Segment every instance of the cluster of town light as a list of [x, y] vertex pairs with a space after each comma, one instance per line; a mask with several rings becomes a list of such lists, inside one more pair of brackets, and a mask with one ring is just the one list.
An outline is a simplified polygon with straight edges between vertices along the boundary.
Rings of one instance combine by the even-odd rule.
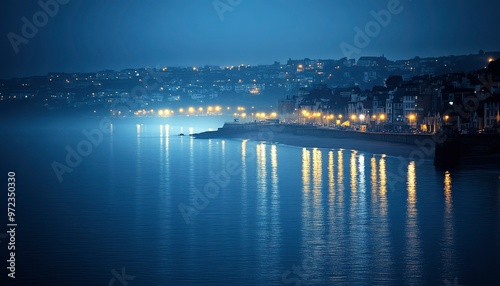
[[[358, 118], [360, 122], [362, 122], [366, 119], [366, 115], [364, 114], [360, 114], [359, 116], [355, 114], [352, 114], [350, 117], [350, 118], [352, 121], [356, 121]], [[386, 119], [386, 115], [384, 114], [382, 114], [376, 115], [375, 114], [371, 116], [372, 121], [376, 121], [377, 119], [381, 121], [383, 121]]]
[[[222, 113], [223, 109], [221, 106], [196, 107], [180, 108], [176, 110], [168, 109], [159, 109], [155, 111], [154, 109], [146, 110], [145, 109], [134, 111], [134, 115], [138, 116], [155, 115], [162, 117], [172, 116], [176, 114], [193, 114], [218, 115]], [[264, 112], [258, 112], [249, 114], [245, 112], [247, 108], [240, 106], [236, 107], [237, 112], [233, 113], [233, 116], [243, 118], [247, 118], [251, 115], [252, 119], [270, 119], [277, 118], [278, 114], [274, 112], [267, 114]], [[335, 115], [333, 114], [324, 114], [321, 112], [311, 112], [303, 109], [301, 113], [304, 118], [313, 119], [323, 118], [325, 120], [332, 120], [336, 119], [338, 121], [344, 118], [342, 114]], [[357, 115], [353, 114], [348, 117], [354, 122], [358, 121], [360, 122], [364, 122], [367, 116], [363, 114]], [[378, 120], [383, 122], [386, 118], [386, 114], [374, 115], [371, 116], [372, 121]], [[410, 124], [415, 121], [416, 115], [411, 113], [408, 117]], [[231, 108], [227, 106], [226, 110], [231, 110]], [[448, 118], [445, 115], [445, 122]]]
[[378, 119], [382, 121], [385, 120], [386, 116], [385, 118], [385, 114], [381, 114], [378, 116], [374, 114], [373, 116], [372, 114], [372, 121], [374, 121]]
[[[322, 118], [325, 120], [332, 120], [336, 119], [339, 123], [343, 117], [342, 113], [337, 115], [331, 114], [324, 114], [320, 112], [311, 112], [306, 110], [302, 110], [301, 114], [302, 114], [303, 118], [312, 119], [318, 118]], [[359, 121], [360, 122], [364, 122], [366, 118], [367, 120], [367, 115], [363, 114], [355, 115], [357, 114], [351, 114], [348, 118], [353, 122]], [[377, 115], [375, 114], [371, 116], [371, 120], [374, 121], [383, 121], [387, 118], [385, 114], [379, 114]], [[413, 121], [416, 117], [415, 115], [410, 115], [410, 120]], [[368, 119], [370, 118], [369, 116]]]
[[337, 115], [331, 114], [323, 115], [323, 113], [319, 112], [310, 112], [306, 110], [304, 110], [303, 109], [302, 114], [305, 118], [313, 119], [311, 118], [321, 118], [329, 120], [334, 119], [342, 119], [343, 116], [340, 114], [336, 116]]
[[306, 110], [303, 110], [302, 113], [303, 116], [309, 118], [318, 118], [322, 116], [322, 113], [320, 112], [310, 112]]
[[[233, 108], [229, 107], [214, 106], [200, 107], [196, 107], [190, 106], [190, 107], [174, 109], [152, 109], [148, 110], [144, 109], [138, 110], [134, 112], [134, 116], [153, 116], [166, 117], [176, 115], [221, 115], [223, 111], [229, 111]], [[277, 118], [278, 116], [277, 112], [272, 112], [267, 114], [263, 112], [257, 112], [247, 113], [245, 107], [239, 106], [235, 108], [236, 112], [232, 114], [236, 117], [247, 118], [251, 116], [253, 121], [254, 118], [261, 119]], [[321, 116], [321, 113], [317, 112], [313, 114], [317, 117]], [[116, 112], [112, 114], [117, 116]]]
[[[205, 108], [203, 107], [194, 108], [196, 107], [178, 108], [177, 110], [169, 109], [145, 110], [145, 109], [135, 111], [133, 115], [139, 116], [152, 115], [156, 115], [161, 117], [165, 117], [170, 116], [177, 114], [197, 114], [216, 115], [221, 114], [223, 108], [220, 106], [209, 106]], [[230, 107], [227, 107], [227, 110], [230, 110]]]
[[[136, 110], [138, 111], [134, 112], [134, 115], [138, 116], [142, 116], [150, 114], [155, 114], [155, 111], [153, 109], [149, 110], [141, 109], [143, 110]], [[120, 111], [118, 115], [121, 115], [121, 113]]]
[[[257, 119], [274, 119], [278, 117], [278, 115], [276, 112], [272, 112], [268, 114], [267, 114], [263, 112], [258, 112], [256, 113], [251, 113], [252, 118], [254, 117]], [[244, 112], [242, 113], [236, 113], [232, 114], [236, 117], [245, 118], [249, 117], [248, 116], [248, 114]]]

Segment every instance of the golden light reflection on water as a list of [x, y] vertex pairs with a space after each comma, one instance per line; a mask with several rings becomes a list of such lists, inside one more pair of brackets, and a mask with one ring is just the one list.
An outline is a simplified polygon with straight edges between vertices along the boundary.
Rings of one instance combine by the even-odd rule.
[[268, 267], [268, 256], [269, 254], [267, 245], [268, 243], [267, 236], [268, 238], [268, 228], [267, 193], [267, 181], [266, 158], [266, 144], [257, 144], [256, 146], [257, 188], [257, 200], [256, 213], [257, 219], [256, 223], [257, 247], [257, 253], [259, 257], [259, 263], [258, 268], [262, 270], [258, 271], [261, 272]]
[[339, 203], [343, 203], [343, 199], [344, 193], [343, 195], [344, 187], [344, 170], [343, 151], [342, 149], [338, 151], [337, 152], [337, 157], [338, 165], [337, 163], [338, 172], [337, 176], [338, 182], [338, 199]]
[[[370, 166], [371, 174], [370, 172], [371, 188], [371, 192], [372, 204], [376, 204], [378, 201], [378, 193], [377, 174], [377, 167], [376, 158], [377, 157], [373, 156], [370, 160]], [[375, 212], [376, 208], [372, 208], [372, 212]]]
[[[314, 263], [315, 267], [315, 271], [323, 271], [325, 255], [324, 219], [322, 202], [323, 174], [323, 170], [322, 151], [316, 148], [310, 151], [303, 147], [302, 152], [302, 181], [303, 185], [302, 200], [302, 234], [303, 238], [302, 253], [302, 260], [310, 263]], [[314, 283], [314, 279], [307, 282]], [[311, 182], [312, 184], [312, 193], [311, 190]]]
[[349, 169], [350, 167], [350, 199], [351, 197], [350, 204], [351, 209], [350, 213], [350, 217], [354, 218], [356, 216], [357, 212], [357, 202], [358, 196], [357, 192], [358, 192], [357, 188], [358, 180], [357, 182], [358, 171], [357, 167], [356, 160], [357, 151], [352, 150], [354, 151], [351, 151]]
[[[278, 169], [277, 149], [276, 145], [272, 145], [271, 148], [271, 165], [272, 195], [273, 199], [277, 199], [277, 196], [279, 196], [279, 187], [278, 182], [279, 184]], [[278, 203], [277, 200], [276, 203]]]
[[375, 265], [375, 279], [380, 280], [384, 279], [383, 273], [391, 273], [393, 266], [393, 259], [391, 256], [392, 250], [389, 226], [389, 221], [387, 215], [387, 187], [386, 185], [387, 181], [386, 162], [385, 155], [381, 155], [377, 165], [376, 155], [371, 158], [372, 202], [373, 230], [372, 228], [373, 238], [377, 246], [374, 255], [377, 259]]
[[256, 146], [257, 164], [257, 193], [258, 199], [257, 210], [257, 214], [265, 217], [267, 214], [267, 195], [266, 197], [267, 189], [267, 180], [266, 157], [266, 144], [259, 144]]
[[387, 209], [388, 205], [387, 200], [387, 177], [386, 162], [385, 155], [382, 155], [382, 156], [379, 161], [379, 175], [380, 179], [379, 182], [380, 188], [381, 214], [385, 217], [387, 214]]
[[[344, 214], [345, 212], [343, 202], [343, 191], [344, 193], [343, 178], [344, 175], [343, 170], [343, 150], [335, 151], [328, 151], [328, 191], [329, 195], [328, 212], [328, 227], [327, 246], [329, 262], [335, 265], [347, 265], [348, 251], [344, 243], [346, 239]], [[336, 281], [332, 280], [327, 284], [335, 284]], [[337, 275], [342, 275], [339, 273], [334, 273]], [[334, 159], [336, 154], [337, 160]]]
[[[256, 221], [257, 249], [257, 254], [259, 257], [257, 267], [259, 273], [265, 276], [265, 274], [275, 276], [279, 275], [279, 270], [272, 266], [277, 265], [279, 258], [279, 251], [282, 238], [279, 209], [279, 189], [277, 147], [273, 144], [269, 149], [269, 158], [267, 157], [268, 149], [266, 144], [259, 144], [256, 146], [257, 170], [257, 215]], [[269, 161], [271, 169], [268, 172], [268, 165]], [[270, 187], [268, 184], [268, 179], [270, 182]]]
[[311, 179], [310, 181], [311, 158], [310, 151], [303, 147], [302, 152], [302, 166], [301, 170], [302, 176], [302, 234], [307, 236], [304, 241], [308, 241], [309, 237], [309, 225], [312, 222], [311, 217], [310, 191], [310, 187]]
[[416, 203], [417, 199], [416, 194], [416, 179], [415, 162], [411, 161], [408, 166], [407, 179], [407, 189], [408, 193], [407, 202], [407, 214], [408, 218], [413, 219], [415, 219], [417, 215]]
[[331, 205], [332, 207], [335, 201], [335, 164], [334, 155], [333, 151], [329, 151], [328, 154], [328, 184], [329, 200], [330, 210], [331, 208], [332, 210]]
[[358, 157], [358, 163], [359, 181], [359, 189], [361, 192], [365, 192], [366, 191], [365, 172], [365, 158], [364, 154], [359, 154]]
[[310, 151], [303, 147], [302, 152], [302, 181], [304, 195], [309, 193], [310, 183]]
[[[362, 153], [358, 155], [358, 166], [357, 164], [359, 176], [358, 177], [358, 189], [360, 193], [358, 196], [359, 207], [360, 211], [358, 213], [359, 217], [360, 215], [360, 220], [366, 220], [368, 215], [366, 199], [366, 189], [365, 166], [365, 157]], [[361, 225], [361, 226], [365, 226], [365, 225], [364, 221]]]
[[351, 191], [353, 194], [357, 192], [357, 174], [356, 161], [356, 157], [357, 151], [351, 151], [350, 160], [350, 165], [349, 163], [350, 171], [350, 183]]
[[269, 253], [270, 257], [268, 259], [271, 265], [276, 265], [279, 255], [279, 250], [282, 232], [281, 231], [280, 214], [279, 187], [278, 166], [277, 149], [276, 145], [272, 145], [270, 149], [271, 173], [271, 188], [270, 215], [271, 219], [269, 228]]
[[418, 224], [418, 214], [416, 206], [417, 200], [417, 179], [415, 162], [411, 161], [408, 165], [407, 178], [407, 213], [405, 233], [406, 235], [405, 262], [406, 266], [405, 273], [408, 280], [412, 283], [421, 284], [422, 274], [422, 262], [421, 255], [420, 234]]
[[446, 214], [451, 214], [452, 212], [452, 180], [451, 175], [449, 171], [445, 171], [444, 186], [445, 203], [446, 207]]
[[442, 244], [441, 253], [443, 268], [443, 272], [442, 279], [452, 281], [457, 274], [455, 266], [455, 253], [454, 236], [455, 238], [454, 227], [453, 202], [452, 195], [452, 178], [450, 172], [446, 171], [444, 175], [444, 196], [445, 202], [443, 222], [443, 229]]
[[319, 149], [314, 148], [312, 152], [313, 154], [313, 170], [312, 174], [313, 178], [313, 189], [314, 203], [314, 207], [315, 215], [320, 216], [323, 214], [317, 211], [321, 208], [322, 186], [322, 153]]

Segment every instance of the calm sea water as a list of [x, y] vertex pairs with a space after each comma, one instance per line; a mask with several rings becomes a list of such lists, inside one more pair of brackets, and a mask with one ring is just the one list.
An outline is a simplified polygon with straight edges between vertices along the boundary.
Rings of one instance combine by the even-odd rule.
[[[176, 136], [181, 132], [186, 134], [218, 127], [219, 122], [198, 121], [184, 122], [113, 122], [110, 134], [94, 137], [96, 144], [84, 145], [87, 138], [81, 131], [97, 130], [98, 122], [94, 120], [71, 121], [40, 121], [2, 126], [2, 178], [6, 181], [8, 170], [16, 171], [16, 217], [18, 225], [16, 236], [16, 281], [6, 279], [6, 262], [1, 280], [12, 284], [51, 285], [328, 285], [344, 284], [419, 285], [500, 285], [500, 168], [462, 168], [458, 170], [436, 170], [431, 161], [417, 162], [358, 150], [305, 148], [243, 140], [205, 140]], [[68, 148], [84, 153], [80, 160], [72, 159], [72, 167], [66, 163]], [[52, 166], [55, 161], [68, 167], [59, 180]], [[3, 195], [1, 231], [5, 233], [7, 198]], [[0, 243], [3, 262], [6, 257], [6, 239]]]

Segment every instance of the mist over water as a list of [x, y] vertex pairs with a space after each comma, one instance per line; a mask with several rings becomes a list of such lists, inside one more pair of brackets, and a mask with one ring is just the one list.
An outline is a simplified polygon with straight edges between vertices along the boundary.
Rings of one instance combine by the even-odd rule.
[[79, 144], [88, 139], [82, 131], [99, 130], [100, 119], [69, 121], [34, 121], [21, 129], [18, 124], [2, 125], [2, 133], [13, 139], [3, 143], [2, 156], [9, 164], [2, 164], [2, 175], [7, 167], [16, 172], [18, 213], [18, 280], [24, 282], [50, 281], [51, 285], [106, 284], [114, 277], [111, 270], [133, 276], [128, 285], [162, 285], [175, 284], [192, 285], [251, 284], [288, 285], [375, 284], [421, 284], [444, 285], [498, 284], [499, 278], [500, 254], [500, 169], [463, 168], [456, 170], [438, 170], [429, 162], [415, 162], [381, 154], [374, 155], [364, 150], [305, 148], [245, 140], [195, 139], [178, 133], [190, 134], [220, 127], [227, 118], [193, 118], [157, 122], [153, 120], [133, 121], [113, 119], [109, 134], [103, 134], [101, 142], [92, 145], [92, 150], [58, 180], [51, 163], [55, 161], [66, 165], [67, 146], [77, 151]]

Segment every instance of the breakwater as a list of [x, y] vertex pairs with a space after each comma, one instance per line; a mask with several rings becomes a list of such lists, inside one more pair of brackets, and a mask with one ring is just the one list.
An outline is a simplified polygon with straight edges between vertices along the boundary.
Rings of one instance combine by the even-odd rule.
[[322, 137], [327, 138], [370, 140], [414, 145], [418, 145], [427, 140], [432, 139], [432, 135], [422, 135], [393, 133], [371, 132], [363, 132], [347, 130], [341, 130], [329, 128], [303, 125], [281, 124], [257, 124], [253, 123], [245, 124], [227, 123], [216, 131], [209, 131], [192, 135], [196, 138], [212, 138], [239, 137], [249, 133], [262, 132], [288, 133], [289, 134]]
[[312, 136], [321, 138], [342, 139], [349, 139], [384, 142], [402, 144], [409, 146], [415, 146], [415, 150], [421, 149], [427, 153], [433, 153], [435, 166], [445, 168], [456, 167], [462, 164], [471, 164], [494, 163], [499, 162], [500, 154], [500, 134], [469, 134], [461, 135], [448, 131], [433, 135], [427, 134], [413, 134], [370, 132], [363, 132], [348, 130], [341, 130], [322, 127], [303, 125], [285, 124], [239, 123], [227, 123], [216, 131], [209, 131], [191, 135], [197, 138], [258, 138], [257, 134], [261, 133], [264, 139], [269, 136], [269, 132], [289, 134], [301, 136]]

